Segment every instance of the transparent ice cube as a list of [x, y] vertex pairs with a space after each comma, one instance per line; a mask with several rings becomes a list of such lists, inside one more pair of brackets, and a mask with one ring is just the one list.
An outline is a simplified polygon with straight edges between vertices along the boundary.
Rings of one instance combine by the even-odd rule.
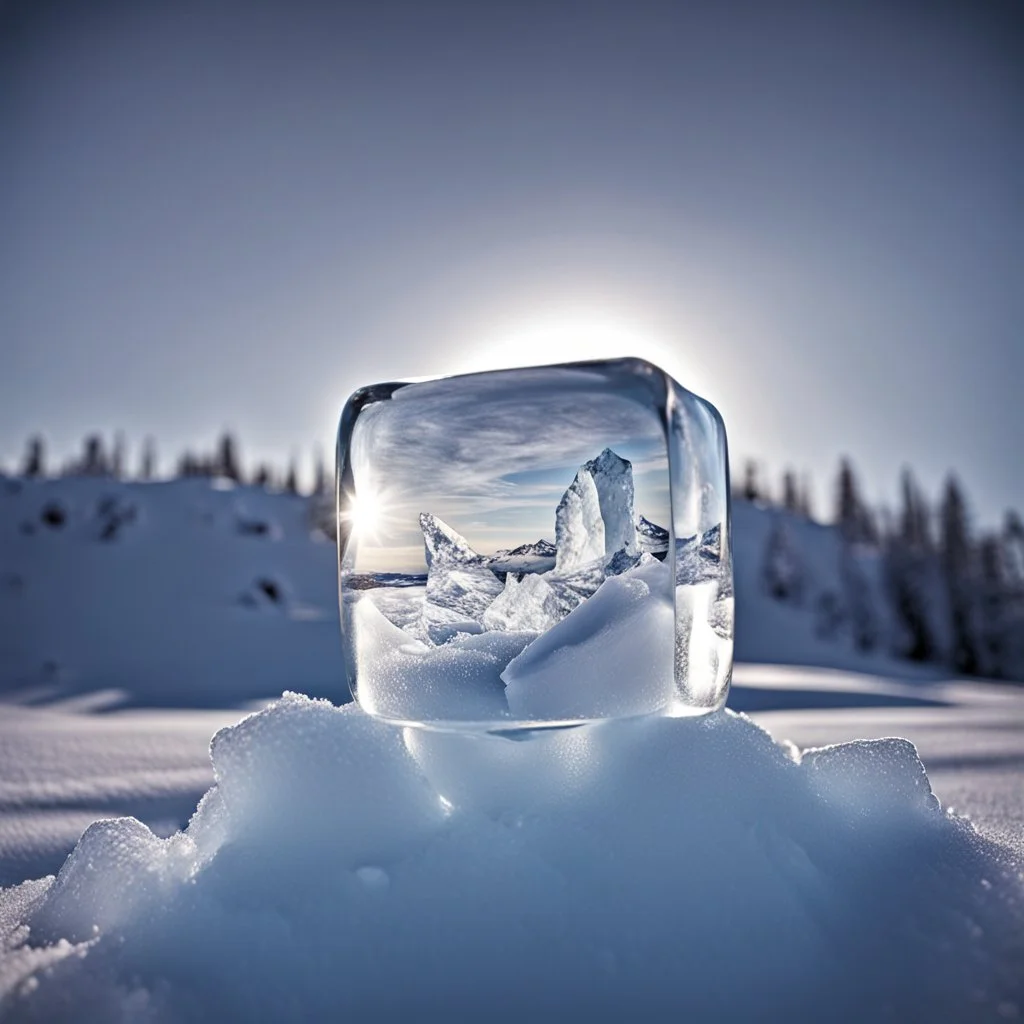
[[338, 440], [337, 516], [343, 648], [350, 687], [362, 707], [373, 714], [407, 724], [511, 731], [646, 713], [701, 714], [724, 705], [732, 669], [733, 599], [725, 428], [716, 410], [647, 361], [623, 359], [521, 369], [367, 387], [353, 394], [343, 411]]

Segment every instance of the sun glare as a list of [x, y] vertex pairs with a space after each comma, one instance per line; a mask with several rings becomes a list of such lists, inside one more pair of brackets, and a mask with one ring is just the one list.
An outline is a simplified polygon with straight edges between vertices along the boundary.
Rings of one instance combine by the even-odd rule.
[[570, 309], [506, 324], [501, 328], [488, 332], [485, 342], [477, 347], [470, 358], [472, 370], [491, 369], [506, 366], [539, 365], [629, 356], [644, 357], [663, 366], [669, 357], [669, 350], [654, 331], [614, 313], [595, 309]]
[[350, 496], [347, 512], [341, 514], [349, 521], [354, 535], [361, 539], [375, 539], [381, 523], [382, 515], [382, 504], [379, 494], [373, 491], [367, 490]]

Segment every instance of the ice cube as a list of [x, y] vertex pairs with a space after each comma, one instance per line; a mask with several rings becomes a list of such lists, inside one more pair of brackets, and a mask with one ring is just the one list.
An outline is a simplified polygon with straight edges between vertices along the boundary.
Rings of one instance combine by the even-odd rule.
[[[343, 412], [338, 449], [338, 533], [344, 648], [351, 689], [364, 708], [383, 717], [442, 726], [471, 723], [487, 728], [534, 726], [559, 721], [651, 712], [696, 713], [720, 707], [725, 702], [732, 664], [732, 581], [725, 433], [716, 410], [645, 361], [621, 360], [502, 371], [425, 381], [378, 385], [355, 392]], [[366, 604], [386, 610], [388, 622], [359, 608]]]

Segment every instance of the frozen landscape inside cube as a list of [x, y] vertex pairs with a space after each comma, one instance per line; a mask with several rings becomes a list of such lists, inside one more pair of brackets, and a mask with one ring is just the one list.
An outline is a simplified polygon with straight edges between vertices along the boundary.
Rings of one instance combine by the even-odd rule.
[[[349, 400], [339, 438], [339, 542], [343, 628], [350, 681], [361, 705], [374, 714], [400, 721], [486, 723], [501, 728], [628, 716], [672, 708], [681, 714], [708, 711], [725, 702], [732, 656], [732, 573], [727, 514], [724, 437], [715, 411], [650, 365], [635, 359], [501, 372], [366, 389]], [[641, 680], [622, 663], [611, 686], [563, 684], [569, 663], [582, 678], [587, 665], [614, 663], [628, 647], [641, 653], [646, 670]]]

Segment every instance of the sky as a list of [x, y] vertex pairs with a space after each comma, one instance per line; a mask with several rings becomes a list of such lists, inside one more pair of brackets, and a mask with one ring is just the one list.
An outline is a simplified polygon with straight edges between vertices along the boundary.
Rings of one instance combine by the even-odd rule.
[[[666, 393], [641, 370], [613, 368], [580, 370], [548, 369], [485, 374], [420, 383], [396, 390], [388, 400], [363, 406], [346, 438], [353, 479], [342, 487], [354, 498], [356, 571], [426, 571], [420, 512], [432, 513], [462, 536], [478, 552], [488, 554], [544, 539], [556, 541], [556, 508], [581, 467], [600, 457], [606, 447], [628, 462], [628, 477], [634, 512], [668, 529], [671, 525], [668, 452], [661, 408]], [[618, 479], [615, 468], [597, 481], [598, 488], [611, 488], [612, 503]], [[685, 524], [694, 530], [716, 525], [718, 518], [703, 524]], [[714, 488], [718, 477], [697, 484]], [[679, 509], [679, 526], [686, 511]]]
[[996, 524], [1007, 506], [1023, 507], [1024, 374], [1024, 31], [1016, 2], [730, 2], [312, 3], [7, 0], [0, 20], [0, 462], [14, 466], [30, 431], [44, 431], [55, 457], [70, 455], [87, 431], [122, 429], [134, 445], [153, 434], [166, 470], [184, 446], [210, 446], [221, 429], [236, 430], [247, 462], [330, 448], [339, 411], [351, 390], [374, 381], [621, 354], [648, 357], [721, 410], [735, 463], [761, 458], [776, 489], [786, 466], [812, 477], [817, 513], [829, 514], [838, 457], [851, 455], [870, 501], [894, 501], [900, 467], [910, 464], [932, 496], [949, 470], [958, 471], [979, 524]]

